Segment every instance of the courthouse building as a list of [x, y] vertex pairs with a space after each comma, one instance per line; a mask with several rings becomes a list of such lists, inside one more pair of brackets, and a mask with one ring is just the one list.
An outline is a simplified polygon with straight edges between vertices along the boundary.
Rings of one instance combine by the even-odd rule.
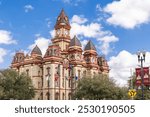
[[[81, 79], [89, 76], [92, 78], [94, 75], [99, 74], [104, 74], [108, 75], [109, 71], [109, 68], [107, 62], [104, 57], [98, 55], [95, 47], [91, 40], [89, 40], [84, 49], [85, 50], [82, 50], [82, 46], [79, 39], [75, 36], [71, 39], [70, 35], [70, 31], [71, 27], [70, 25], [68, 16], [65, 14], [64, 10], [62, 10], [57, 18], [57, 19], [56, 23], [54, 27], [55, 31], [55, 37], [51, 39], [52, 43], [47, 47], [46, 54], [42, 55], [40, 48], [36, 45], [31, 52], [32, 53], [26, 55], [22, 52], [16, 52], [11, 65], [11, 68], [14, 69], [20, 73], [24, 72], [29, 76], [31, 77], [33, 85], [34, 85], [36, 92], [35, 98], [33, 99], [48, 100], [59, 100], [71, 99], [73, 92], [74, 92], [77, 85], [77, 81]], [[75, 30], [79, 30], [81, 29], [77, 29]]]

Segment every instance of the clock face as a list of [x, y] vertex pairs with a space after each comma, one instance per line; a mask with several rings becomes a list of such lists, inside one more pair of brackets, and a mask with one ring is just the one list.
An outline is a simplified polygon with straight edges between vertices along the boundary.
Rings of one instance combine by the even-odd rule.
[[88, 56], [86, 59], [86, 62], [90, 62], [90, 58]]
[[77, 60], [80, 60], [80, 55], [78, 53], [77, 58]]
[[59, 35], [61, 31], [60, 30], [59, 28], [57, 31], [58, 36]]
[[64, 33], [66, 35], [70, 34], [69, 33], [68, 30], [65, 30]]
[[95, 60], [94, 57], [93, 57], [91, 62], [94, 63]]
[[65, 18], [66, 22], [68, 19], [66, 16]]

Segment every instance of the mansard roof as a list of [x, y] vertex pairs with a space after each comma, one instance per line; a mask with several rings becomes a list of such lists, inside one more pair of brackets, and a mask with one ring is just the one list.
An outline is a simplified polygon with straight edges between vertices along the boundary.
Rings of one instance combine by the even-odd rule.
[[36, 45], [33, 49], [31, 53], [31, 55], [34, 54], [42, 55], [42, 53], [39, 47]]
[[90, 39], [87, 44], [88, 45], [86, 45], [84, 50], [86, 51], [87, 50], [95, 50], [96, 52], [96, 49], [94, 45]]
[[77, 46], [82, 47], [82, 46], [79, 40], [75, 35], [72, 40], [71, 38], [70, 44], [70, 48], [72, 46]]
[[58, 17], [57, 18], [56, 24], [55, 25], [55, 29], [56, 29], [61, 26], [67, 26], [70, 30], [71, 27], [69, 21], [68, 16], [65, 14], [64, 9], [62, 9]]

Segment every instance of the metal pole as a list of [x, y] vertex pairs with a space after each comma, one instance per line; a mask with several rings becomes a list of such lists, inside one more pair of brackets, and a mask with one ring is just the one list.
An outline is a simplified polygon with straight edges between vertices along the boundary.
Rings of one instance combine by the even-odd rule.
[[48, 74], [48, 101], [50, 99], [49, 96], [49, 86], [50, 74]]
[[73, 97], [73, 77], [74, 79], [73, 72], [73, 66], [71, 64], [71, 101]]
[[61, 76], [60, 73], [61, 67], [60, 69], [60, 64], [58, 65], [59, 67], [58, 66], [59, 72], [58, 71], [59, 80], [59, 99], [60, 101], [60, 97], [61, 93], [60, 95], [60, 90], [61, 84], [60, 83], [61, 79], [60, 81]]
[[66, 78], [67, 76], [65, 74], [65, 101], [66, 99]]
[[142, 100], [144, 100], [144, 89], [143, 84], [144, 86], [144, 82], [143, 75], [144, 77], [143, 70], [143, 60], [144, 60], [141, 56], [140, 61], [141, 59], [141, 76], [142, 84], [141, 82], [142, 95]]

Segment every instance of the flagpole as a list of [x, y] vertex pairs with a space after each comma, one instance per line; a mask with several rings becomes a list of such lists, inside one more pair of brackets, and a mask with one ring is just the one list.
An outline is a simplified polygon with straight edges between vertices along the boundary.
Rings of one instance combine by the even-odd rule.
[[48, 77], [48, 101], [49, 99], [49, 75]]
[[[54, 77], [54, 101], [56, 98], [56, 81]], [[57, 76], [55, 75], [54, 75], [55, 77]]]
[[58, 75], [59, 77], [59, 101], [60, 99], [60, 74]]
[[65, 101], [66, 99], [66, 80], [67, 76], [65, 74]]
[[71, 82], [71, 101], [73, 98], [73, 76], [74, 78], [73, 69], [73, 65], [71, 65], [71, 70], [72, 74], [70, 75], [72, 75]]
[[58, 70], [59, 83], [59, 101], [60, 99], [60, 85], [61, 87], [60, 82], [60, 75], [61, 77], [60, 72], [60, 64], [58, 64], [59, 67], [58, 68], [59, 72]]
[[50, 74], [48, 72], [48, 101], [50, 98], [49, 96], [50, 92], [49, 90], [50, 86]]

